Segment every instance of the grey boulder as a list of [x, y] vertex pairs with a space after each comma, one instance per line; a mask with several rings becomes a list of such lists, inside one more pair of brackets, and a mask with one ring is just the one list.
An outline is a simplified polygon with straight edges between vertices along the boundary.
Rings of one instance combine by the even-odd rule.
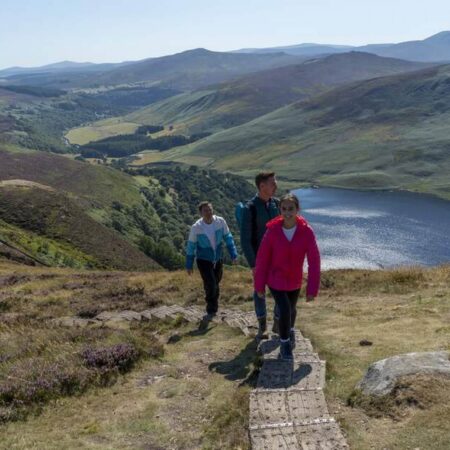
[[363, 379], [358, 383], [357, 388], [361, 390], [365, 395], [370, 395], [381, 396], [389, 394], [395, 386], [398, 379], [404, 376], [419, 374], [442, 375], [450, 376], [450, 352], [442, 351], [432, 352], [411, 353], [398, 355], [378, 361], [370, 365]]

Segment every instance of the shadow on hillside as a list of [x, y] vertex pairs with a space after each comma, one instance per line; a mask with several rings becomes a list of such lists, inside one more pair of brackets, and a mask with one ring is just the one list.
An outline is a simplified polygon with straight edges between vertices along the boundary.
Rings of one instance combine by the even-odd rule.
[[220, 361], [211, 363], [208, 367], [210, 371], [224, 375], [226, 380], [235, 381], [241, 381], [239, 385], [248, 385], [255, 388], [259, 371], [259, 367], [257, 357], [257, 344], [255, 340], [251, 340], [241, 352], [232, 359], [227, 361]]

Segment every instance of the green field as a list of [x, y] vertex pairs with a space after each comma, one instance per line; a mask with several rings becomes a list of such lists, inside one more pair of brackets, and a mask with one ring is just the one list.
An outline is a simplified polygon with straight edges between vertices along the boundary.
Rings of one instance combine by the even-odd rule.
[[65, 136], [72, 144], [84, 145], [92, 141], [95, 141], [106, 138], [123, 134], [132, 134], [138, 128], [139, 124], [130, 122], [122, 122], [118, 119], [108, 119], [93, 123], [92, 125], [71, 129]]

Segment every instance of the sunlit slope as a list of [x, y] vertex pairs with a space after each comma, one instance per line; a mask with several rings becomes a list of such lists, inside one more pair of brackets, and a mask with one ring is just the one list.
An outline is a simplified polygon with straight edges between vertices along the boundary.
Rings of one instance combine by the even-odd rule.
[[[121, 235], [99, 223], [90, 217], [77, 202], [65, 195], [55, 191], [34, 186], [9, 186], [0, 186], [0, 219], [13, 227], [8, 230], [6, 225], [0, 228], [0, 239], [4, 233], [15, 248], [21, 247], [38, 260], [49, 265], [62, 265], [76, 267], [118, 268], [124, 270], [146, 270], [159, 266], [135, 247]], [[20, 236], [19, 227], [26, 236]]]
[[221, 169], [231, 170], [245, 174], [260, 168], [273, 168], [281, 175], [293, 180], [345, 187], [384, 188], [402, 188], [433, 193], [450, 199], [450, 66], [446, 65], [411, 73], [359, 82], [337, 89], [308, 101], [299, 102], [283, 108], [243, 125], [216, 134], [193, 144], [189, 148], [168, 154], [171, 158], [183, 160], [206, 158], [207, 162]]
[[89, 207], [99, 207], [110, 206], [113, 200], [129, 204], [140, 201], [139, 187], [132, 177], [111, 168], [83, 163], [61, 156], [45, 152], [23, 151], [9, 152], [0, 146], [0, 181], [18, 179], [33, 181], [73, 195], [89, 202]]
[[65, 157], [42, 152], [21, 151], [16, 152], [0, 151], [0, 218], [3, 224], [0, 228], [0, 240], [34, 257], [39, 261], [48, 265], [62, 265], [74, 267], [94, 267], [142, 270], [158, 267], [156, 263], [138, 249], [136, 243], [142, 233], [136, 229], [130, 229], [128, 234], [124, 233], [120, 234], [114, 227], [114, 220], [119, 220], [121, 212], [114, 209], [114, 204], [126, 205], [131, 208], [141, 208], [142, 200], [137, 182], [134, 178], [113, 169], [74, 161]]
[[299, 64], [254, 73], [220, 85], [172, 97], [130, 114], [123, 120], [136, 123], [173, 125], [177, 130], [188, 133], [220, 131], [246, 122], [283, 106], [321, 93], [332, 87], [353, 81], [406, 72], [423, 68], [423, 64], [415, 63], [389, 58], [385, 58], [365, 53], [352, 52], [344, 54], [315, 59]]

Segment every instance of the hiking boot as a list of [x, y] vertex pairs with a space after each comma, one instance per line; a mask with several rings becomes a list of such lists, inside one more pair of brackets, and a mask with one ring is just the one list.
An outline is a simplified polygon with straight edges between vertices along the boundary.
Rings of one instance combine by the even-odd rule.
[[290, 361], [294, 360], [293, 359], [292, 349], [290, 340], [286, 340], [288, 341], [280, 341], [280, 351], [278, 357], [278, 359]]
[[295, 335], [295, 331], [296, 330], [292, 329], [290, 331], [290, 341], [292, 350], [295, 349], [296, 343]]
[[199, 325], [199, 330], [205, 330], [207, 329], [209, 324], [215, 316], [215, 313], [206, 313], [202, 318]]
[[272, 332], [275, 334], [279, 334], [279, 318], [274, 317], [273, 321]]
[[257, 339], [268, 339], [268, 336], [266, 332], [267, 328], [267, 322], [266, 317], [260, 317], [262, 318], [258, 318], [258, 332], [256, 336]]

